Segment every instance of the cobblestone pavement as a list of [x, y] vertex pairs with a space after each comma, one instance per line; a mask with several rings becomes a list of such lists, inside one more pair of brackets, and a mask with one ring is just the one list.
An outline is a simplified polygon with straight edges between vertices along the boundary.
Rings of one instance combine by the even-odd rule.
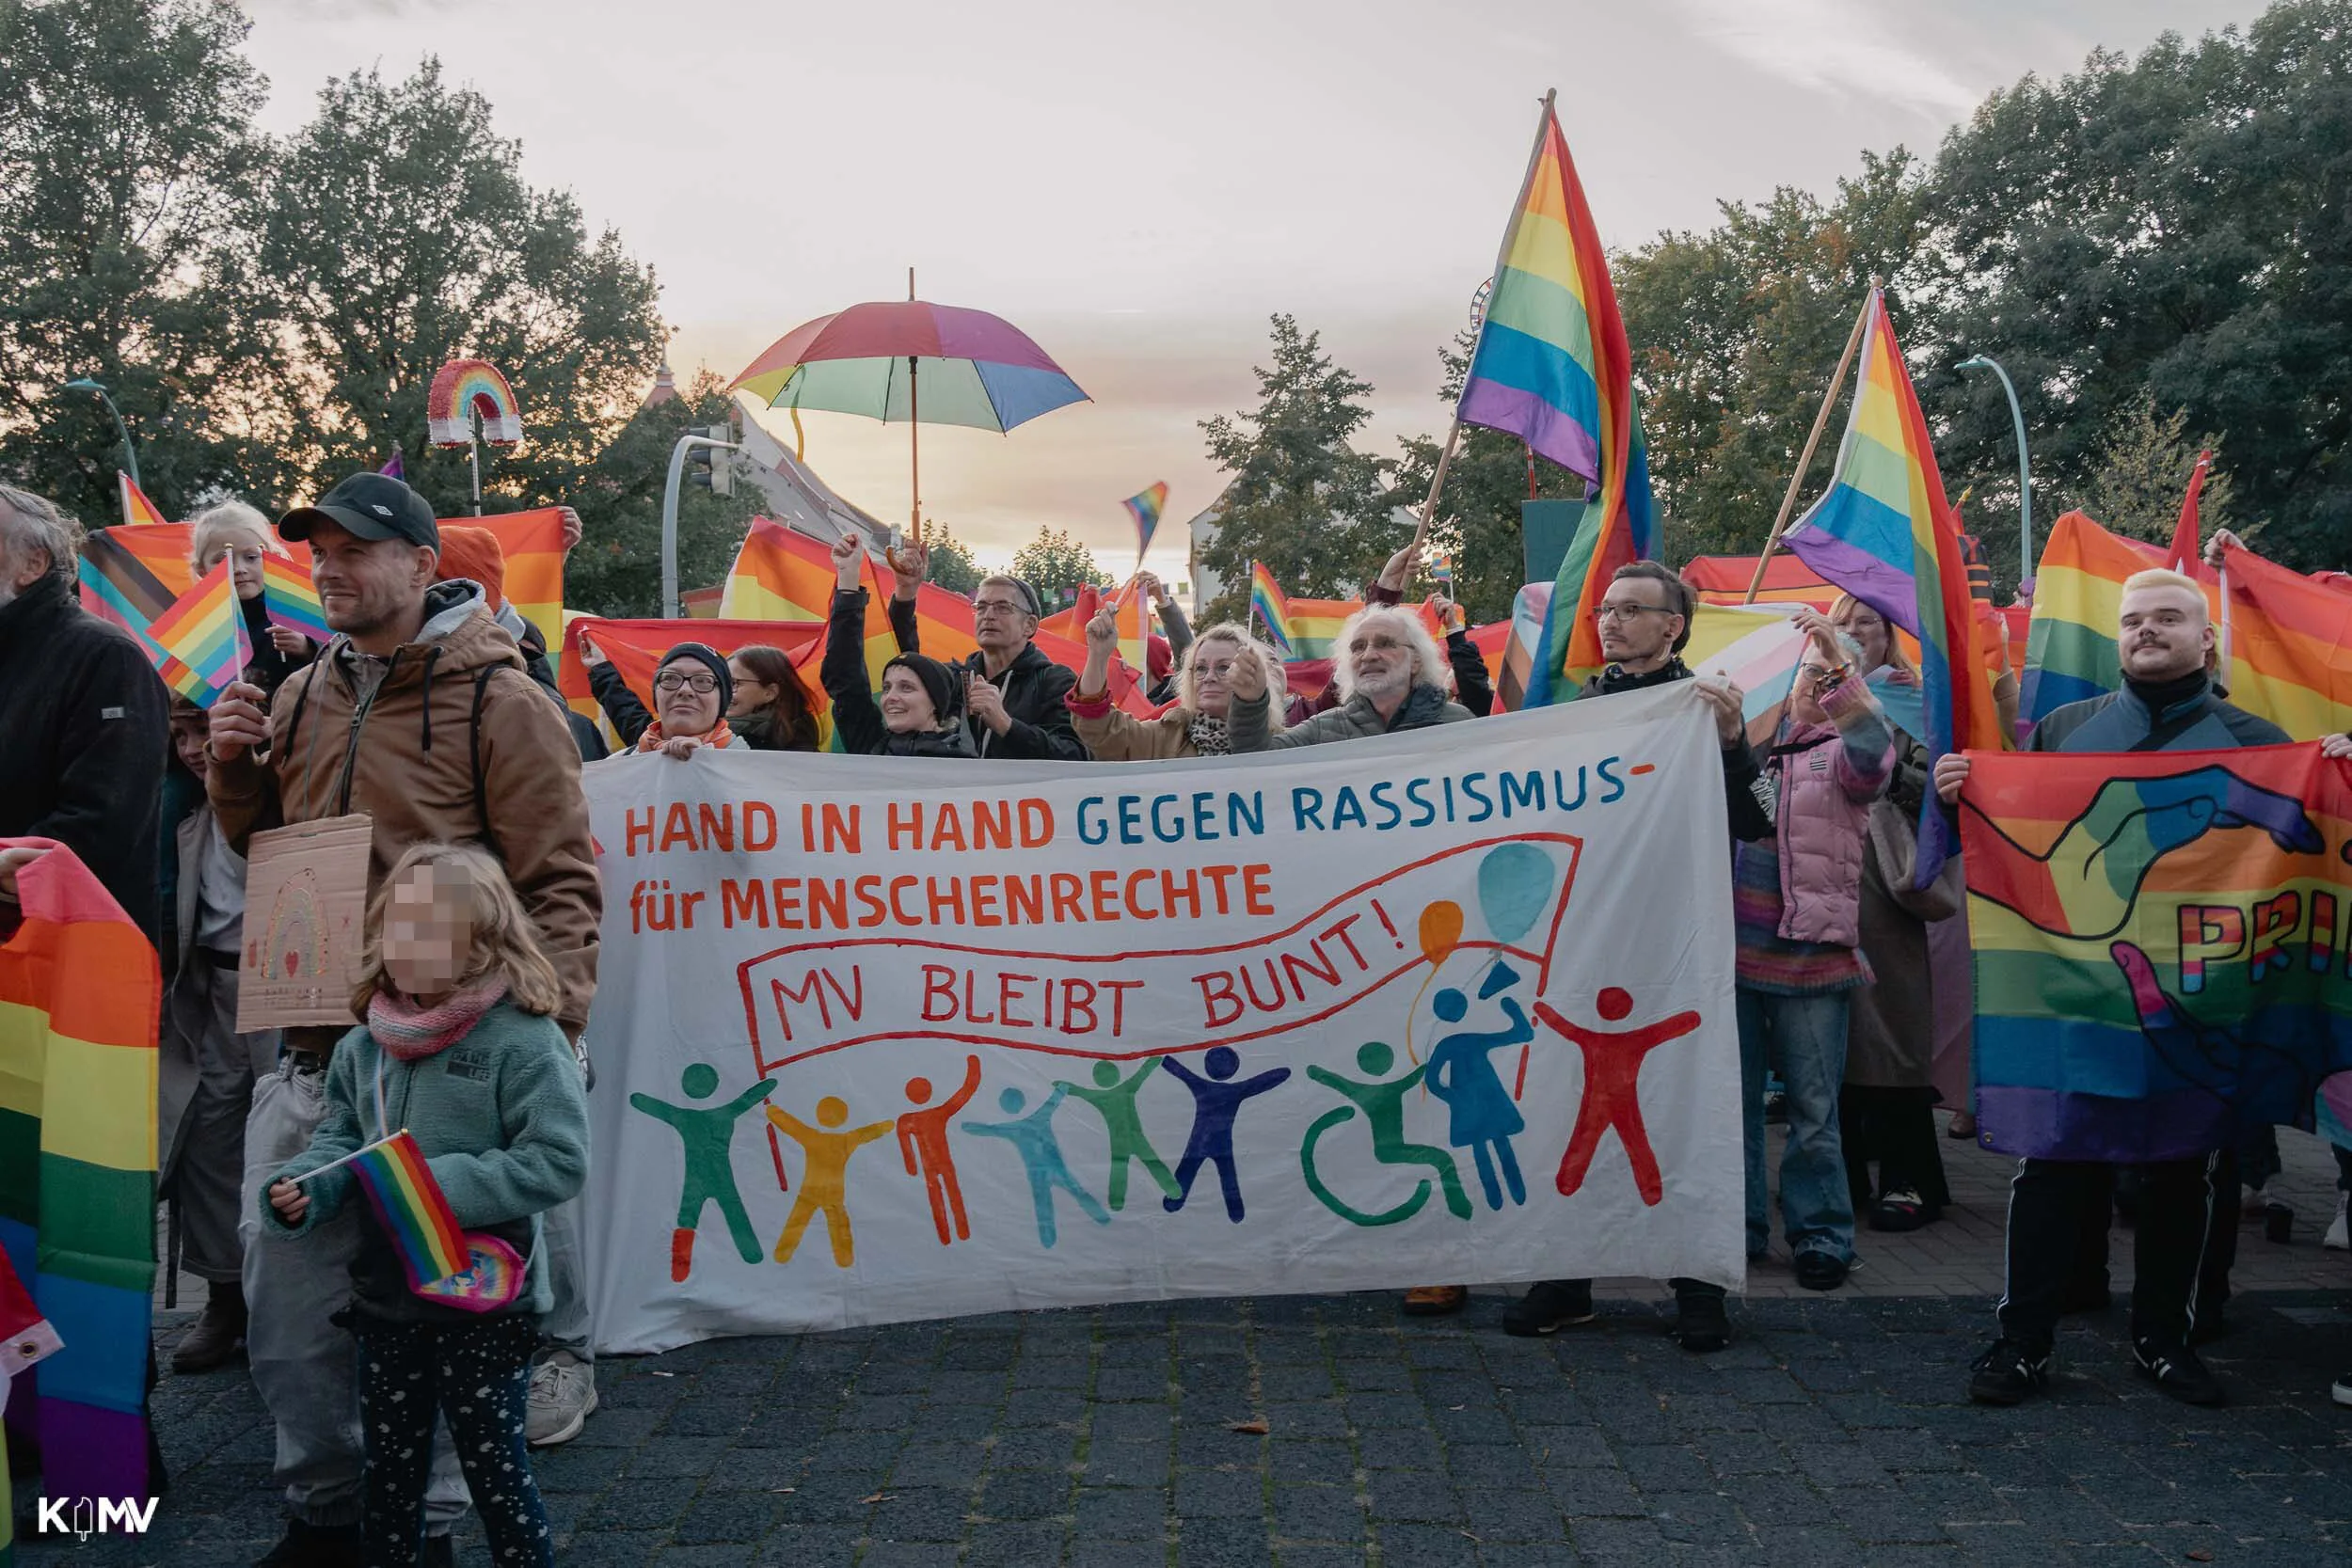
[[[1616, 1286], [1598, 1323], [1537, 1341], [1501, 1333], [1502, 1298], [1482, 1292], [1457, 1320], [1405, 1321], [1389, 1294], [1203, 1301], [1017, 1314], [791, 1338], [724, 1340], [598, 1366], [601, 1408], [580, 1439], [535, 1460], [568, 1564], [697, 1565], [1282, 1564], [1906, 1563], [2352, 1563], [2352, 1413], [2329, 1402], [2331, 1376], [2352, 1368], [2351, 1259], [2318, 1249], [2326, 1158], [2297, 1144], [2289, 1171], [2305, 1228], [2296, 1246], [2272, 1247], [2248, 1229], [2232, 1335], [2207, 1352], [2233, 1395], [2225, 1410], [2195, 1411], [2161, 1397], [2127, 1369], [2121, 1312], [2069, 1321], [2051, 1396], [2009, 1412], [1968, 1405], [1964, 1366], [1988, 1338], [1998, 1263], [1954, 1224], [1950, 1285], [1878, 1296], [1858, 1288], [1899, 1258], [1924, 1271], [1916, 1238], [1865, 1237], [1858, 1287], [1826, 1296], [1780, 1291], [1768, 1272], [1734, 1311], [1740, 1337], [1724, 1354], [1692, 1357], [1666, 1338], [1656, 1289]], [[233, 1370], [162, 1381], [155, 1409], [176, 1481], [150, 1537], [23, 1546], [28, 1564], [249, 1564], [277, 1534], [270, 1430], [247, 1377]], [[1997, 1239], [2002, 1163], [1951, 1145], [1967, 1219]], [[478, 1535], [467, 1533], [459, 1561], [486, 1561]], [[2278, 1288], [2308, 1274], [2335, 1289]]]

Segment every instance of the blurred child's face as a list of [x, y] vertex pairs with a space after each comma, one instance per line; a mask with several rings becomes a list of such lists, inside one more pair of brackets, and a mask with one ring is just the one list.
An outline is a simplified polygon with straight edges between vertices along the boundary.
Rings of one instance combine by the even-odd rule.
[[208, 765], [206, 751], [208, 736], [207, 721], [200, 720], [174, 720], [170, 726], [172, 741], [179, 762], [199, 780], [205, 778]]
[[225, 554], [230, 562], [231, 580], [239, 599], [252, 599], [262, 594], [264, 548], [259, 541], [241, 531], [211, 543], [197, 563], [199, 577], [215, 568]]
[[440, 999], [455, 988], [473, 947], [471, 870], [445, 863], [413, 867], [392, 889], [381, 940], [384, 968], [392, 984], [408, 996], [428, 1002]]

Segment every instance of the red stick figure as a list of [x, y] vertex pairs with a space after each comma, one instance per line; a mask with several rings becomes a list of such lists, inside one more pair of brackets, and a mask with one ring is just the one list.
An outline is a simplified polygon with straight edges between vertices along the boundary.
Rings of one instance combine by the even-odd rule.
[[[1557, 1189], [1565, 1196], [1580, 1189], [1608, 1128], [1615, 1128], [1624, 1146], [1639, 1193], [1646, 1205], [1656, 1206], [1662, 1198], [1661, 1176], [1644, 1126], [1638, 1097], [1638, 1078], [1647, 1052], [1697, 1027], [1700, 1015], [1690, 1009], [1640, 1028], [1619, 1031], [1589, 1030], [1565, 1019], [1545, 1003], [1537, 1002], [1534, 1016], [1559, 1035], [1578, 1044], [1583, 1054], [1584, 1091], [1577, 1120], [1558, 1171]], [[1633, 1002], [1629, 992], [1613, 986], [1599, 991], [1596, 1006], [1600, 1017], [1613, 1022], [1628, 1017]]]
[[[950, 1245], [949, 1209], [952, 1212], [955, 1238], [969, 1239], [968, 1222], [960, 1185], [946, 1134], [949, 1119], [970, 1101], [980, 1083], [981, 1068], [977, 1056], [967, 1057], [967, 1075], [961, 1088], [945, 1103], [928, 1110], [903, 1112], [897, 1120], [897, 1134], [908, 1174], [923, 1180], [940, 1243]], [[917, 1106], [928, 1104], [934, 1090], [927, 1077], [911, 1078], [905, 1086], [908, 1099]]]

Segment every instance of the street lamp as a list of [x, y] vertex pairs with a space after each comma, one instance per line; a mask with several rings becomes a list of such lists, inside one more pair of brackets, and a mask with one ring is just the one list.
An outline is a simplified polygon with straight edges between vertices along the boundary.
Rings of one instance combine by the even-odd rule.
[[[738, 443], [718, 438], [698, 427], [682, 436], [673, 448], [665, 483], [661, 522], [661, 569], [660, 611], [662, 618], [678, 618], [682, 613], [678, 599], [677, 528], [680, 483], [690, 454], [698, 451], [738, 450]], [[724, 431], [726, 426], [711, 426], [708, 431]]]
[[135, 450], [125, 422], [108, 389], [99, 382], [88, 378], [78, 378], [62, 385], [60, 389], [92, 392], [100, 398], [114, 420], [125, 450], [126, 471], [134, 486], [140, 485]]
[[2035, 576], [2035, 561], [2032, 541], [2029, 464], [2025, 423], [2013, 384], [2005, 370], [1989, 356], [1979, 355], [1962, 361], [1956, 368], [1963, 371], [1990, 369], [1997, 376], [2007, 396], [2012, 416], [2020, 469], [2021, 556], [2020, 586], [2030, 583]]

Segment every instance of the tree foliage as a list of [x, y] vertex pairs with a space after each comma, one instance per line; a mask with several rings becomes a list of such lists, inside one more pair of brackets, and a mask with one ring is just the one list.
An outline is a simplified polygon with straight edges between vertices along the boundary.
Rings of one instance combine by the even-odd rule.
[[1028, 582], [1049, 604], [1069, 599], [1082, 585], [1107, 586], [1113, 581], [1111, 575], [1100, 567], [1086, 546], [1071, 537], [1066, 531], [1041, 526], [1038, 535], [1014, 554], [1011, 573]]
[[[689, 427], [725, 423], [734, 412], [722, 379], [705, 368], [673, 399], [637, 411], [597, 455], [577, 486], [564, 493], [582, 515], [583, 538], [566, 561], [566, 605], [602, 615], [628, 617], [659, 616], [660, 609], [660, 515], [670, 453]], [[681, 485], [678, 519], [678, 581], [685, 590], [722, 583], [762, 500], [756, 487], [739, 480], [734, 496], [722, 496], [688, 483]]]
[[1351, 594], [1405, 539], [1390, 518], [1383, 462], [1354, 450], [1349, 442], [1371, 417], [1363, 398], [1373, 389], [1322, 351], [1317, 332], [1301, 331], [1294, 316], [1272, 316], [1272, 365], [1253, 368], [1262, 393], [1255, 412], [1200, 421], [1210, 457], [1232, 478], [1223, 495], [1221, 521], [1200, 559], [1227, 588], [1203, 611], [1204, 620], [1240, 619], [1247, 610], [1250, 562], [1263, 562], [1288, 593], [1311, 597]]
[[945, 525], [927, 520], [923, 525], [922, 539], [928, 550], [927, 580], [957, 594], [970, 595], [987, 574], [966, 546], [950, 536]]
[[2193, 438], [2185, 433], [2185, 411], [2158, 415], [2153, 397], [2144, 393], [2118, 413], [2080, 499], [2083, 509], [2103, 525], [2118, 532], [2154, 543], [2169, 543], [2200, 449], [2215, 450], [2215, 460], [2200, 494], [2201, 532], [2206, 536], [2223, 527], [2245, 532], [2237, 521], [2234, 484], [2221, 466], [2214, 438]]

